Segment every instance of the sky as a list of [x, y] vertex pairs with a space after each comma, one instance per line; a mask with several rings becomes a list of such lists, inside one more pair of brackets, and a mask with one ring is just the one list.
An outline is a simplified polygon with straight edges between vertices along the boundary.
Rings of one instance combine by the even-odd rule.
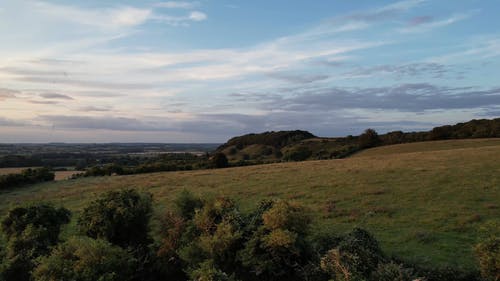
[[146, 1], [0, 0], [0, 142], [189, 142], [223, 142], [234, 136], [257, 132], [302, 129], [323, 137], [356, 135], [371, 127], [380, 133], [397, 130], [410, 131], [427, 130], [436, 126], [478, 119], [500, 118], [500, 2], [496, 0], [406, 0], [402, 1], [340, 0], [319, 1], [301, 0], [254, 0]]

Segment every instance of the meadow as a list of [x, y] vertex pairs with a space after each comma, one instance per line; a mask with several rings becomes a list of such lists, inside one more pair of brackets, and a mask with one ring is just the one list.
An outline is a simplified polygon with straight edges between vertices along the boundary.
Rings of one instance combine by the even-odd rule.
[[266, 198], [279, 198], [297, 201], [305, 205], [316, 219], [312, 233], [327, 231], [342, 233], [358, 225], [372, 232], [380, 242], [384, 251], [403, 259], [428, 265], [450, 265], [471, 269], [476, 267], [472, 247], [482, 237], [484, 226], [500, 221], [500, 139], [483, 139], [479, 140], [460, 140], [417, 143], [380, 147], [364, 151], [346, 159], [281, 163], [222, 169], [156, 173], [125, 176], [94, 177], [46, 183], [0, 192], [0, 214], [4, 215], [9, 208], [31, 202], [48, 201], [58, 206], [65, 206], [75, 213], [72, 222], [64, 231], [65, 235], [74, 235], [76, 218], [86, 204], [106, 191], [127, 188], [149, 191], [154, 195], [156, 217], [171, 207], [172, 201], [181, 190], [187, 189], [200, 196], [227, 196], [235, 199], [244, 211], [254, 208], [259, 200]]

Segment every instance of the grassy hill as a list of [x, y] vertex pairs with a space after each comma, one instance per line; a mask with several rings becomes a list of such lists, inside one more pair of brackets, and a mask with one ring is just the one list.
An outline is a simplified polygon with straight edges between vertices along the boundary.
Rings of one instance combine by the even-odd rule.
[[[209, 196], [229, 196], [237, 200], [245, 210], [255, 206], [256, 202], [264, 198], [284, 198], [298, 201], [309, 207], [317, 221], [314, 232], [323, 231], [343, 232], [354, 226], [362, 226], [374, 233], [387, 252], [408, 260], [418, 261], [425, 264], [454, 265], [472, 268], [474, 264], [471, 248], [481, 234], [479, 229], [490, 222], [500, 222], [500, 139], [468, 140], [429, 142], [380, 147], [364, 151], [348, 159], [282, 163], [224, 169], [157, 173], [126, 176], [98, 177], [47, 183], [0, 193], [0, 214], [4, 214], [10, 207], [28, 202], [47, 201], [66, 206], [75, 212], [73, 222], [85, 204], [107, 190], [131, 187], [153, 192], [156, 203], [156, 213], [160, 214], [169, 207], [176, 194], [183, 189], [188, 189], [197, 194]], [[73, 223], [65, 230], [68, 235], [75, 232]]]

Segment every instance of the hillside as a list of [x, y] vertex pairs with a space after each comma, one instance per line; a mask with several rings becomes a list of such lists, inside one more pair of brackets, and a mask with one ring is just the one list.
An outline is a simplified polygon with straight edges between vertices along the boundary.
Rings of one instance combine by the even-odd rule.
[[[183, 189], [188, 189], [199, 195], [217, 196], [221, 195], [233, 197], [246, 209], [253, 207], [256, 202], [264, 198], [283, 198], [295, 200], [305, 204], [319, 221], [314, 231], [331, 231], [340, 233], [354, 226], [362, 226], [373, 232], [388, 252], [409, 260], [416, 260], [422, 263], [442, 265], [449, 264], [472, 268], [474, 264], [471, 248], [481, 233], [477, 230], [492, 221], [498, 222], [500, 214], [500, 173], [500, 140], [471, 140], [404, 144], [404, 153], [394, 153], [396, 146], [389, 146], [372, 149], [349, 159], [274, 164], [223, 169], [146, 174], [127, 176], [98, 177], [41, 184], [22, 189], [0, 192], [0, 213], [4, 214], [9, 207], [29, 202], [50, 201], [67, 207], [76, 212], [74, 219], [86, 203], [108, 190], [132, 187], [153, 192], [157, 214], [161, 214], [171, 203], [176, 194]], [[67, 235], [75, 232], [74, 223], [64, 231]]]
[[362, 134], [358, 136], [334, 137], [336, 138], [317, 137], [306, 131], [290, 131], [268, 132], [257, 134], [249, 134], [232, 138], [215, 151], [224, 153], [232, 164], [238, 166], [249, 164], [259, 164], [283, 161], [293, 161], [335, 159], [347, 157], [369, 147], [440, 140], [461, 139], [496, 138], [500, 137], [500, 118], [490, 120], [486, 119], [476, 120], [471, 120], [467, 122], [436, 127], [429, 131], [413, 132], [394, 131], [379, 135], [373, 129], [368, 129]]

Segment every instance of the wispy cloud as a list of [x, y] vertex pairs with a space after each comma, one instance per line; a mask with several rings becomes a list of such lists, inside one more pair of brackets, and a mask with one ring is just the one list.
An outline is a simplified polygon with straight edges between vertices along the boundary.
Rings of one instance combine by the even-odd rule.
[[409, 25], [406, 27], [398, 29], [399, 32], [404, 33], [414, 33], [427, 32], [434, 29], [448, 26], [453, 24], [467, 19], [474, 15], [477, 11], [473, 12], [453, 15], [448, 18], [436, 21], [431, 18], [420, 17], [418, 18], [413, 18]]
[[39, 96], [45, 99], [56, 99], [69, 100], [73, 100], [73, 98], [67, 95], [55, 93], [43, 93], [39, 95]]
[[140, 25], [147, 21], [152, 14], [152, 9], [131, 7], [127, 6], [114, 8], [102, 9], [86, 9], [74, 6], [55, 4], [40, 1], [34, 3], [34, 11], [50, 16], [54, 20], [62, 20], [66, 22], [71, 22], [84, 25], [95, 26], [101, 28], [109, 29], [110, 28], [115, 29]]
[[4, 88], [0, 88], [0, 100], [4, 100], [9, 98], [13, 98], [17, 96], [15, 95], [20, 93], [20, 91], [11, 89]]
[[172, 9], [191, 9], [195, 8], [199, 6], [199, 3], [197, 2], [177, 1], [168, 1], [164, 2], [155, 3], [154, 6], [155, 7], [165, 8]]

